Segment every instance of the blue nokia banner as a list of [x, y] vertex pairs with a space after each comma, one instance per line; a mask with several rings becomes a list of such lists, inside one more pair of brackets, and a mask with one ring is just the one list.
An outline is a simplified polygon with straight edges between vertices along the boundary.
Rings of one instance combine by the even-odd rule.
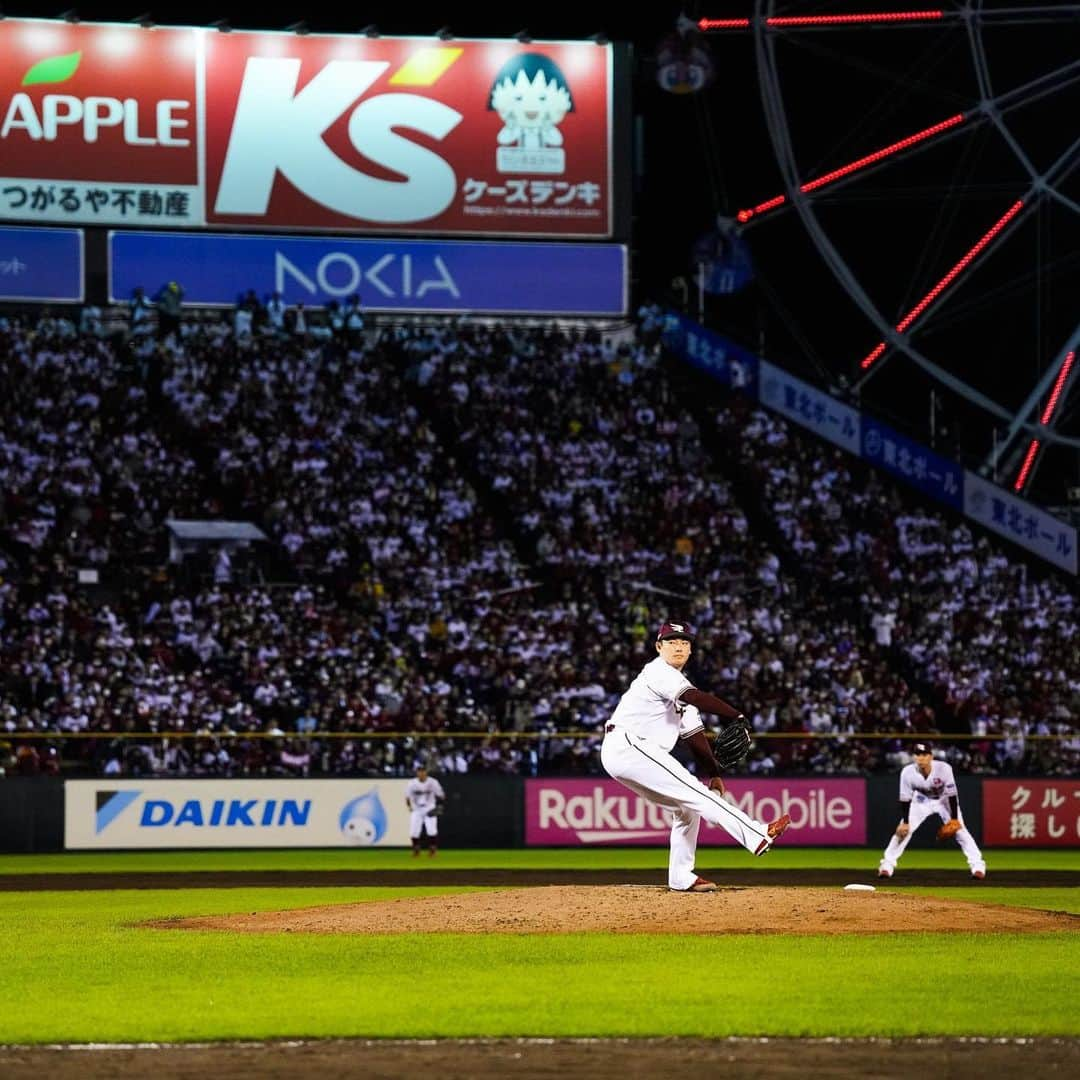
[[110, 297], [115, 302], [126, 300], [137, 285], [152, 295], [164, 282], [179, 281], [189, 305], [234, 305], [239, 295], [252, 288], [260, 296], [278, 291], [288, 305], [322, 306], [360, 293], [364, 307], [374, 311], [453, 313], [477, 312], [514, 314], [623, 315], [627, 306], [627, 250], [622, 245], [450, 241], [446, 242], [208, 234], [171, 234], [140, 232], [111, 232], [109, 239]]
[[862, 458], [940, 502], [962, 511], [964, 500], [964, 470], [959, 464], [942, 457], [880, 423], [864, 415], [862, 419]]
[[55, 302], [81, 302], [84, 296], [83, 283], [83, 236], [80, 230], [25, 227], [0, 227], [0, 300]]

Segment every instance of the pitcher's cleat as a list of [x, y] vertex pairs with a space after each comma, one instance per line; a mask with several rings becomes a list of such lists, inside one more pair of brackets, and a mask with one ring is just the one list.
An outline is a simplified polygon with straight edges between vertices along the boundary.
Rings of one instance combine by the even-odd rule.
[[684, 890], [671, 890], [674, 891], [681, 891], [701, 893], [718, 891], [718, 886], [713, 882], [698, 876], [690, 887]]
[[791, 818], [789, 814], [784, 814], [767, 826], [767, 838], [760, 843], [754, 853], [756, 855], [763, 855], [772, 845], [787, 829], [791, 823]]

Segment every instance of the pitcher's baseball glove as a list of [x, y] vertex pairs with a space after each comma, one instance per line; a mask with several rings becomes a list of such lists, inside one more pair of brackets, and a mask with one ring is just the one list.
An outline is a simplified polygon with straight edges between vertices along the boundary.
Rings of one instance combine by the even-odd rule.
[[958, 831], [963, 827], [961, 822], [957, 819], [953, 818], [939, 827], [937, 834], [937, 840], [944, 840], [955, 836]]
[[750, 727], [746, 717], [740, 714], [726, 725], [716, 736], [713, 746], [714, 756], [721, 770], [726, 770], [736, 767], [748, 754], [752, 745]]

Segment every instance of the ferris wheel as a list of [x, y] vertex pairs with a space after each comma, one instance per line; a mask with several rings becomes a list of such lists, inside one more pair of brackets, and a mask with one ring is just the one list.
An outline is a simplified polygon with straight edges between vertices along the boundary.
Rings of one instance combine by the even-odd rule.
[[811, 243], [819, 272], [803, 271], [806, 309], [832, 301], [835, 310], [822, 318], [829, 330], [830, 363], [857, 402], [890, 406], [918, 384], [928, 388], [931, 402], [947, 397], [966, 418], [968, 445], [978, 444], [982, 471], [1027, 494], [1047, 458], [1080, 485], [1080, 395], [1076, 392], [1080, 325], [1080, 4], [970, 0], [933, 8], [872, 10], [873, 4], [755, 1], [751, 15], [699, 19], [703, 34], [751, 36], [763, 112], [779, 174], [778, 188], [744, 204], [736, 213], [742, 236], [773, 231], [774, 262], [782, 261], [794, 227]]

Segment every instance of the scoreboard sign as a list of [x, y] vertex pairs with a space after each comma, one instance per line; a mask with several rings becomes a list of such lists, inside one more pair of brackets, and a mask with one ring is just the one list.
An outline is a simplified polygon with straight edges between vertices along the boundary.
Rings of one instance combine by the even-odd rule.
[[160, 28], [7, 18], [0, 28], [0, 218], [25, 221], [165, 227], [198, 225], [247, 229], [604, 238], [613, 234], [613, 46], [592, 43], [398, 38]]

